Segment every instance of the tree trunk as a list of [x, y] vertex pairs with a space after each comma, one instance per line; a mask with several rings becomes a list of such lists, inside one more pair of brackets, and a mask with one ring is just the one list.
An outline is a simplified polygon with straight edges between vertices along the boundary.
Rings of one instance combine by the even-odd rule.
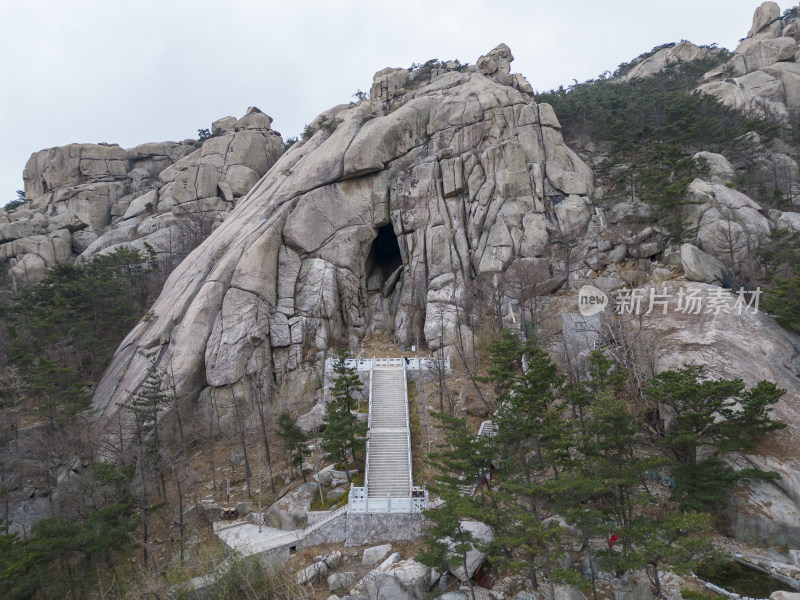
[[467, 553], [462, 554], [464, 573], [467, 578], [467, 582], [469, 586], [472, 600], [476, 600], [473, 584], [468, 572], [467, 567]]
[[140, 512], [142, 523], [143, 532], [142, 536], [143, 564], [144, 568], [147, 569], [148, 559], [148, 526], [149, 522], [148, 507], [148, 498], [145, 474], [143, 468], [143, 461], [140, 455], [140, 474], [142, 486], [142, 492], [140, 504]]
[[545, 545], [544, 551], [545, 561], [545, 565], [548, 578], [548, 584], [551, 598], [555, 599], [555, 590], [552, 575], [551, 560], [550, 562], [549, 551]]
[[267, 431], [264, 414], [262, 400], [262, 392], [259, 386], [257, 394], [257, 404], [263, 439], [265, 455], [268, 467], [270, 479], [271, 489], [274, 495], [276, 492], [274, 477], [271, 462]]
[[180, 563], [184, 564], [184, 550], [185, 528], [184, 519], [183, 498], [180, 478], [176, 472], [175, 474], [179, 505], [179, 524], [180, 546]]
[[598, 600], [596, 581], [597, 578], [593, 560], [593, 556], [589, 544], [589, 540], [588, 536], [585, 531], [583, 534], [584, 547], [585, 546], [587, 550], [587, 555], [589, 560], [589, 564], [591, 575], [591, 579], [593, 595], [593, 600]]
[[173, 394], [173, 409], [175, 413], [179, 431], [179, 435], [184, 462], [188, 468], [188, 464], [189, 466], [188, 459], [186, 453], [186, 447], [183, 426], [179, 408], [177, 396]]
[[251, 473], [247, 451], [244, 418], [238, 405], [238, 402], [234, 399], [233, 403], [236, 411], [237, 419], [239, 426], [240, 441], [241, 443], [245, 465], [245, 474], [248, 497], [251, 497], [251, 490], [250, 481]]
[[662, 590], [659, 577], [657, 563], [652, 563], [648, 566], [651, 567], [653, 573], [652, 580], [654, 584], [656, 592], [656, 598], [662, 598]]
[[[342, 459], [344, 464], [344, 468], [346, 475], [348, 483], [351, 483], [350, 470], [347, 461], [347, 449], [343, 447], [342, 452]], [[302, 463], [301, 465], [301, 473], [302, 471]]]

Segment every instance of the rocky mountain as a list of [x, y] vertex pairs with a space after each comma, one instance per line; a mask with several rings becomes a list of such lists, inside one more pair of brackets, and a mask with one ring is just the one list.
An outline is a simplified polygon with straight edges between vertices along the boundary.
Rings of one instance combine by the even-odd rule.
[[75, 144], [38, 151], [31, 156], [24, 170], [25, 194], [29, 202], [6, 214], [0, 214], [0, 255], [8, 262], [11, 287], [17, 289], [41, 281], [46, 269], [59, 261], [85, 262], [98, 253], [109, 252], [123, 245], [135, 248], [146, 254], [148, 247], [169, 267], [174, 266], [218, 225], [235, 204], [271, 167], [283, 150], [281, 135], [271, 129], [271, 118], [256, 108], [250, 108], [242, 118], [226, 117], [213, 122], [212, 129], [217, 134], [201, 143], [195, 141], [148, 143], [127, 150], [112, 144]]
[[[697, 88], [701, 93], [713, 95], [726, 104], [740, 110], [779, 121], [785, 125], [789, 124], [800, 107], [800, 21], [795, 7], [782, 16], [778, 3], [767, 1], [755, 10], [752, 26], [728, 60], [706, 73], [703, 78], [704, 82]], [[725, 52], [713, 47], [700, 47], [685, 40], [676, 44], [672, 44], [633, 64], [631, 69], [625, 75], [625, 80], [631, 80], [654, 75], [671, 64], [702, 59], [710, 54]]]
[[[588, 141], [565, 142], [562, 126], [551, 104], [535, 102], [531, 84], [511, 71], [512, 51], [502, 43], [471, 66], [434, 62], [410, 69], [387, 68], [375, 74], [368, 99], [331, 108], [312, 121], [303, 139], [286, 150], [269, 117], [254, 108], [238, 121], [230, 116], [211, 125], [219, 134], [201, 143], [149, 144], [128, 150], [106, 145], [70, 145], [33, 154], [24, 172], [29, 205], [1, 217], [0, 234], [14, 287], [35, 283], [55, 260], [86, 260], [124, 245], [150, 250], [175, 266], [153, 308], [123, 340], [94, 393], [95, 438], [118, 435], [119, 423], [130, 417], [119, 408], [139, 389], [153, 367], [169, 371], [177, 394], [187, 405], [248, 406], [257, 389], [311, 384], [320, 378], [324, 359], [338, 346], [357, 354], [364, 339], [377, 332], [391, 332], [397, 347], [424, 346], [457, 357], [471, 354], [480, 325], [474, 305], [487, 302], [507, 324], [534, 320], [541, 337], [566, 369], [577, 369], [596, 338], [586, 338], [576, 293], [585, 284], [622, 302], [622, 289], [646, 299], [690, 292], [707, 303], [719, 297], [733, 304], [732, 274], [779, 230], [800, 231], [799, 201], [773, 209], [734, 187], [738, 167], [728, 155], [697, 148], [707, 170], [686, 187], [680, 218], [686, 237], [676, 244], [650, 204], [606, 185], [603, 149]], [[650, 374], [688, 363], [704, 364], [712, 376], [742, 378], [750, 386], [765, 377], [787, 390], [774, 413], [789, 425], [756, 453], [737, 456], [737, 462], [780, 472], [781, 481], [755, 483], [731, 502], [732, 529], [742, 539], [800, 547], [800, 454], [794, 441], [800, 431], [800, 340], [762, 312], [737, 313], [728, 303], [726, 311], [674, 311], [615, 322], [610, 310], [589, 324], [623, 360]], [[756, 11], [752, 30], [726, 63], [708, 73], [697, 89], [740, 110], [751, 110], [787, 126], [800, 102], [796, 96], [798, 20], [768, 1]], [[720, 55], [719, 51], [682, 42], [638, 61], [619, 82], [653, 77], [674, 65]], [[780, 172], [790, 191], [800, 183], [797, 150], [779, 139], [766, 146], [754, 132], [747, 137], [762, 172]]]
[[318, 367], [327, 349], [344, 342], [355, 351], [362, 336], [379, 328], [389, 328], [403, 347], [423, 338], [433, 350], [452, 344], [456, 333], [468, 343], [472, 334], [462, 307], [472, 281], [491, 279], [516, 264], [529, 265], [558, 288], [558, 276], [547, 258], [549, 237], [583, 233], [591, 219], [592, 171], [563, 143], [557, 118], [549, 106], [534, 104], [526, 81], [510, 73], [511, 51], [502, 44], [465, 72], [443, 66], [430, 70], [385, 69], [375, 76], [369, 100], [333, 108], [311, 122], [312, 136], [290, 148], [213, 234], [174, 271], [152, 311], [155, 318], [139, 324], [124, 341], [95, 395], [95, 407], [101, 411], [100, 428], [113, 419], [119, 401], [140, 383], [154, 357], [178, 373], [181, 393], [191, 397], [223, 394], [246, 395], [251, 377], [302, 379]]
[[706, 82], [698, 88], [701, 92], [715, 95], [724, 102], [740, 110], [749, 110], [788, 123], [800, 106], [800, 66], [797, 62], [800, 37], [800, 23], [795, 12], [782, 19], [779, 6], [774, 2], [765, 2], [756, 10], [752, 26], [728, 62], [707, 73], [704, 78]]

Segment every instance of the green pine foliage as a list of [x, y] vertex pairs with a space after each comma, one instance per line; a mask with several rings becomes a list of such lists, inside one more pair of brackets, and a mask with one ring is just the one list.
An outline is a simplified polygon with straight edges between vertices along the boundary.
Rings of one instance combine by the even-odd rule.
[[609, 550], [598, 552], [603, 567], [620, 571], [624, 570], [645, 568], [651, 582], [654, 586], [657, 598], [662, 597], [660, 571], [668, 566], [670, 571], [679, 574], [691, 573], [703, 561], [715, 556], [710, 537], [711, 529], [711, 516], [695, 512], [683, 512], [663, 506], [660, 511], [650, 514], [641, 514], [626, 528], [622, 532], [622, 540], [628, 542]]
[[[675, 483], [674, 494], [685, 508], [707, 510], [720, 506], [734, 484], [756, 478], [766, 479], [778, 477], [775, 473], [753, 468], [736, 471], [722, 459], [726, 453], [751, 449], [759, 437], [786, 426], [770, 417], [772, 408], [785, 392], [771, 382], [762, 381], [748, 391], [741, 380], [714, 380], [707, 378], [703, 368], [698, 366], [686, 366], [681, 369], [666, 371], [655, 377], [646, 391], [648, 397], [665, 409], [670, 418], [663, 444], [673, 455], [677, 464], [673, 472]], [[705, 455], [699, 455], [702, 448]]]
[[170, 405], [170, 399], [163, 388], [164, 373], [157, 369], [152, 365], [147, 377], [125, 407], [133, 415], [138, 445], [141, 445], [141, 458], [149, 465], [154, 466], [157, 472], [163, 477], [163, 468], [161, 452], [161, 438], [159, 432], [159, 415]]
[[158, 269], [154, 255], [144, 256], [136, 250], [119, 249], [112, 253], [98, 256], [84, 267], [66, 263], [58, 263], [49, 269], [43, 281], [20, 292], [12, 299], [12, 304], [4, 308], [9, 326], [9, 357], [23, 375], [28, 395], [36, 399], [38, 410], [54, 424], [86, 408], [89, 400], [87, 385], [98, 380], [120, 341], [145, 312], [153, 292], [153, 277]]
[[492, 438], [483, 437], [475, 439], [468, 427], [465, 419], [450, 414], [432, 413], [432, 417], [440, 422], [435, 426], [442, 431], [444, 441], [438, 445], [437, 451], [430, 454], [428, 460], [436, 475], [436, 481], [429, 489], [446, 502], [440, 508], [426, 511], [425, 514], [431, 525], [425, 532], [425, 549], [418, 557], [422, 563], [441, 570], [462, 567], [466, 573], [467, 554], [475, 548], [484, 549], [463, 523], [466, 519], [489, 521], [489, 506], [468, 496], [464, 490], [477, 489], [481, 499], [488, 500], [483, 494], [486, 490], [483, 486], [496, 458], [494, 442]]
[[5, 211], [10, 212], [29, 202], [25, 194], [24, 190], [16, 190], [17, 198], [7, 203], [3, 208]]
[[[743, 135], [754, 130], [760, 135], [762, 143], [783, 132], [777, 124], [748, 116], [725, 105], [712, 96], [692, 92], [702, 81], [703, 74], [727, 60], [731, 55], [723, 50], [716, 50], [703, 59], [673, 64], [661, 72], [649, 77], [627, 81], [623, 77], [637, 61], [620, 67], [612, 77], [607, 73], [596, 79], [536, 95], [536, 101], [550, 103], [557, 113], [566, 141], [590, 139], [609, 148], [606, 159], [599, 169], [599, 176], [610, 184], [613, 198], [637, 198], [655, 207], [654, 219], [671, 233], [674, 242], [681, 242], [692, 233], [683, 230], [682, 208], [685, 204], [685, 192], [690, 181], [707, 172], [707, 165], [692, 158], [697, 151], [708, 150], [721, 153], [733, 160], [748, 153], [748, 139]], [[743, 159], [746, 168], [737, 185], [752, 194], [761, 182], [757, 180], [752, 162]], [[667, 46], [659, 46], [639, 58], [644, 58]]]
[[359, 419], [356, 413], [358, 402], [358, 396], [362, 393], [363, 387], [356, 370], [346, 366], [347, 353], [340, 350], [338, 362], [334, 365], [334, 374], [335, 380], [331, 390], [332, 399], [328, 402], [324, 418], [325, 428], [322, 437], [322, 449], [338, 462], [344, 463], [349, 482], [349, 462], [358, 465], [362, 450], [365, 448], [365, 440], [367, 424]]
[[557, 114], [567, 139], [575, 139], [581, 135], [612, 143], [612, 155], [629, 161], [650, 144], [669, 144], [685, 150], [696, 148], [714, 149], [720, 151], [730, 148], [742, 134], [752, 131], [768, 136], [776, 132], [775, 127], [763, 121], [750, 118], [722, 104], [712, 96], [693, 94], [692, 90], [700, 84], [704, 73], [724, 62], [730, 56], [721, 51], [705, 59], [675, 64], [654, 76], [627, 81], [605, 76], [569, 87], [537, 94], [536, 101], [550, 103]]
[[492, 526], [495, 537], [487, 549], [495, 566], [525, 575], [538, 588], [537, 571], [543, 572], [553, 594], [553, 581], [573, 581], [577, 574], [559, 569], [559, 559], [572, 541], [563, 522], [580, 532], [585, 544], [598, 538], [609, 540], [609, 548], [592, 551], [591, 584], [597, 598], [596, 574], [601, 570], [645, 569], [659, 595], [663, 568], [686, 573], [714, 554], [710, 539], [712, 516], [707, 512], [721, 507], [734, 485], [776, 476], [756, 469], [734, 471], [724, 459], [726, 453], [751, 449], [760, 437], [784, 426], [771, 418], [771, 409], [784, 392], [765, 380], [747, 391], [740, 380], [709, 380], [701, 367], [687, 367], [657, 375], [647, 389], [647, 401], [657, 402], [671, 419], [660, 448], [652, 443], [653, 429], [639, 419], [642, 405], [636, 411], [626, 394], [627, 373], [600, 349], [591, 352], [586, 374], [567, 385], [548, 353], [507, 331], [489, 345], [490, 365], [482, 382], [493, 385], [497, 410], [491, 420], [499, 427], [495, 438], [476, 437], [462, 417], [434, 414], [445, 439], [429, 460], [436, 482], [431, 488], [444, 502], [444, 506], [428, 513], [431, 523], [423, 559], [432, 567], [455, 561], [476, 542], [463, 532], [463, 520], [478, 520]]
[[310, 453], [307, 443], [308, 439], [306, 435], [296, 424], [288, 412], [285, 412], [279, 415], [277, 422], [277, 432], [282, 441], [290, 463], [295, 468], [299, 468], [305, 482], [305, 474], [302, 470], [302, 464], [304, 460]]
[[95, 463], [91, 466], [92, 480], [97, 493], [91, 496], [97, 500], [95, 504], [86, 506], [90, 510], [84, 518], [69, 519], [52, 516], [38, 521], [32, 528], [30, 536], [23, 540], [13, 534], [0, 534], [0, 596], [11, 598], [41, 598], [82, 597], [92, 587], [99, 572], [114, 567], [122, 553], [133, 546], [132, 533], [137, 525], [134, 515], [135, 504], [131, 492], [131, 484], [134, 472], [130, 466]]
[[495, 509], [486, 513], [489, 521], [495, 528], [495, 544], [502, 550], [495, 559], [515, 571], [534, 574], [532, 583], [536, 586], [534, 567], [539, 556], [552, 587], [556, 567], [555, 560], [560, 554], [565, 531], [555, 519], [555, 496], [558, 492], [557, 481], [571, 460], [569, 454], [571, 422], [565, 418], [566, 405], [561, 398], [564, 381], [551, 357], [531, 340], [523, 342], [509, 331], [504, 331], [499, 341], [489, 345], [494, 367], [488, 378], [495, 384], [499, 406], [493, 421], [499, 427], [496, 439], [498, 457], [496, 478], [499, 483], [493, 488], [492, 499]]
[[776, 320], [782, 327], [795, 332], [800, 332], [800, 233], [775, 228], [772, 233], [769, 243], [761, 248], [760, 252], [764, 267], [763, 271], [765, 276], [765, 295], [761, 303], [761, 308], [774, 316]]

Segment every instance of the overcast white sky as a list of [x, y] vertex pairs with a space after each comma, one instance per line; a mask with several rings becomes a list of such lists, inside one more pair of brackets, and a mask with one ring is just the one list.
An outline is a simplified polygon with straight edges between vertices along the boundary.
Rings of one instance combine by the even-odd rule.
[[115, 142], [127, 148], [150, 141], [178, 140], [197, 136], [197, 130], [226, 115], [240, 116], [253, 104], [274, 118], [273, 127], [286, 138], [297, 135], [316, 115], [334, 105], [349, 101], [357, 89], [368, 91], [373, 73], [386, 66], [405, 66], [433, 58], [473, 62], [500, 42], [508, 44], [516, 58], [511, 71], [523, 73], [538, 91], [594, 77], [662, 43], [685, 39], [700, 44], [716, 43], [731, 50], [748, 31], [758, 0], [408, 0], [388, 3], [375, 0], [285, 0], [281, 2], [250, 0], [0, 0], [0, 206], [15, 198], [15, 190], [22, 188], [22, 170], [32, 151], [74, 142]]

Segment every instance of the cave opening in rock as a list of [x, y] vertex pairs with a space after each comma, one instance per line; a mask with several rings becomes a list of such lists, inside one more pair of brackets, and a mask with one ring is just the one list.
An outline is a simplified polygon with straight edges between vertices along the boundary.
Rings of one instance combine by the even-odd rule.
[[368, 276], [368, 291], [377, 292], [386, 297], [392, 293], [399, 277], [399, 270], [403, 263], [398, 240], [390, 223], [379, 228], [378, 233], [373, 243], [367, 260], [366, 269]]

